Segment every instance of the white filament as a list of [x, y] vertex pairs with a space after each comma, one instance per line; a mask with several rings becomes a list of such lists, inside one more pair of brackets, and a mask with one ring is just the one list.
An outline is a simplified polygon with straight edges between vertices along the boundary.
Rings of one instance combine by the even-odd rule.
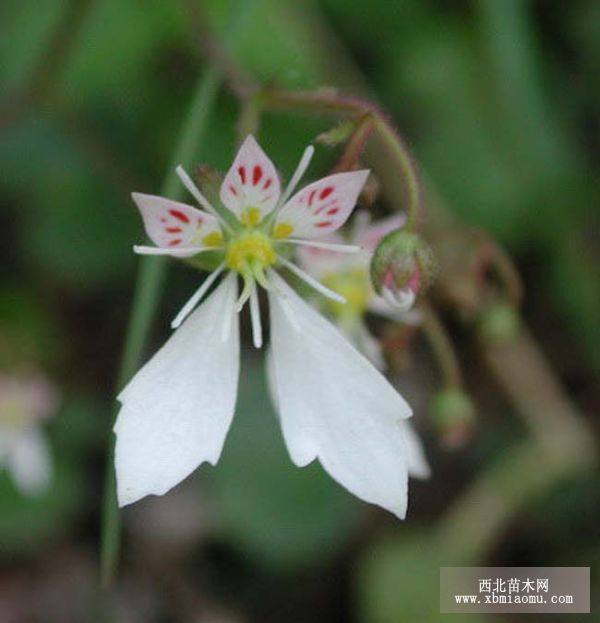
[[140, 245], [134, 245], [133, 249], [136, 254], [143, 255], [168, 255], [178, 257], [183, 257], [195, 255], [207, 251], [216, 249], [214, 247], [210, 248], [198, 248], [194, 247], [182, 248], [175, 248], [155, 247]]
[[323, 242], [304, 239], [287, 238], [277, 242], [289, 243], [311, 247], [330, 250], [342, 253], [357, 253], [363, 250], [362, 246], [354, 245], [340, 244]]
[[278, 256], [279, 261], [306, 283], [314, 289], [328, 298], [337, 302], [344, 304], [346, 303], [346, 299], [337, 293], [322, 284], [297, 266], [281, 256]]
[[176, 166], [176, 172], [182, 182], [190, 193], [206, 211], [212, 214], [221, 220], [217, 212], [210, 203], [204, 196], [181, 165]]
[[208, 290], [222, 272], [224, 270], [225, 264], [221, 263], [214, 271], [209, 274], [198, 289], [185, 304], [171, 323], [171, 327], [175, 329], [179, 327], [183, 321], [200, 301], [204, 296]]
[[314, 154], [314, 147], [310, 144], [305, 150], [296, 169], [285, 190], [278, 202], [278, 207], [283, 207], [289, 198], [307, 169]]
[[262, 329], [258, 293], [257, 288], [255, 283], [253, 282], [250, 293], [250, 310], [252, 330], [253, 339], [253, 343], [256, 348], [261, 348], [262, 344]]

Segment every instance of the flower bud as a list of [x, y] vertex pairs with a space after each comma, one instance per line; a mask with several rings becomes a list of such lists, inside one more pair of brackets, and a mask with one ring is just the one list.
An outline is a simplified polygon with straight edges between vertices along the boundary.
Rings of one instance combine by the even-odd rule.
[[347, 141], [356, 129], [358, 120], [354, 119], [342, 121], [342, 122], [327, 131], [321, 133], [315, 138], [315, 142], [328, 147], [335, 147]]
[[442, 445], [448, 448], [454, 449], [464, 446], [472, 435], [475, 417], [475, 408], [471, 399], [461, 388], [456, 386], [446, 388], [438, 392], [431, 402], [430, 411]]
[[371, 262], [371, 279], [376, 292], [385, 298], [391, 305], [404, 311], [410, 308], [414, 302], [417, 295], [428, 287], [434, 279], [437, 268], [436, 262], [431, 248], [416, 234], [400, 230], [396, 230], [383, 237], [376, 249]]

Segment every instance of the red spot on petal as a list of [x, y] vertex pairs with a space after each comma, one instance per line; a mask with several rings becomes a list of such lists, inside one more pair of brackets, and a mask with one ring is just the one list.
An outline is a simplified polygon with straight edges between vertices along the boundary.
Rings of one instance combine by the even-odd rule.
[[417, 294], [419, 290], [421, 281], [420, 274], [420, 270], [415, 270], [410, 277], [407, 283], [407, 287], [414, 293]]
[[182, 232], [182, 229], [179, 227], [166, 227], [165, 230], [166, 232], [171, 233], [178, 233]]
[[238, 166], [238, 173], [241, 180], [242, 184], [245, 184], [246, 182], [246, 173], [245, 168], [244, 166], [240, 166], [239, 168]]
[[263, 189], [266, 190], [271, 186], [272, 182], [272, 178], [267, 178], [263, 185]]
[[173, 247], [179, 245], [182, 241], [182, 239], [173, 239], [175, 240], [171, 240], [168, 244], [169, 247]]
[[189, 219], [186, 214], [185, 214], [179, 210], [174, 209], [170, 209], [169, 212], [173, 217], [185, 223], [189, 223]]
[[332, 208], [327, 211], [327, 215], [334, 215], [338, 213], [339, 212], [339, 208], [335, 207], [336, 208]]
[[332, 223], [332, 221], [322, 221], [315, 224], [315, 227], [322, 228], [330, 226]]
[[321, 192], [319, 196], [321, 200], [323, 200], [328, 197], [332, 193], [334, 189], [332, 189], [334, 188], [329, 186], [329, 187], [324, 188]]
[[253, 169], [253, 185], [256, 186], [261, 178], [263, 173], [262, 169], [259, 165], [255, 165]]
[[311, 191], [308, 200], [308, 205], [311, 206], [314, 199], [316, 193], [316, 189]]
[[389, 268], [385, 273], [383, 279], [383, 285], [389, 289], [393, 290], [395, 286], [394, 274], [393, 269]]
[[229, 185], [229, 190], [235, 197], [238, 194], [236, 189], [233, 185]]

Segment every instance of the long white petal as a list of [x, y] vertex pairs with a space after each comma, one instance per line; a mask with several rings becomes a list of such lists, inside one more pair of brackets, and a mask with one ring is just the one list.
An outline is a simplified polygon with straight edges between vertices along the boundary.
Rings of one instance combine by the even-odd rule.
[[49, 484], [51, 472], [51, 460], [47, 441], [40, 430], [32, 429], [15, 438], [14, 443], [7, 456], [7, 464], [17, 488], [27, 495], [36, 495], [41, 493]]
[[[122, 406], [114, 429], [117, 436], [115, 458], [119, 505], [124, 506], [151, 494], [162, 495], [185, 478], [204, 461], [214, 464], [218, 461], [234, 412], [239, 371], [239, 336], [238, 315], [233, 311], [237, 291], [237, 278], [232, 274], [193, 312], [167, 342], [137, 374], [119, 396]], [[228, 319], [227, 335], [221, 335], [224, 318]]]
[[[350, 325], [343, 325], [339, 327], [348, 338], [367, 359], [379, 370], [383, 371], [385, 367], [385, 362], [379, 342], [373, 337], [363, 322], [359, 321]], [[403, 431], [407, 453], [407, 462], [409, 475], [421, 479], [429, 478], [431, 474], [431, 469], [427, 460], [422, 442], [415, 430], [409, 421], [402, 421], [401, 426]], [[273, 366], [268, 357], [267, 362], [267, 371], [268, 385], [272, 395], [275, 387]]]
[[359, 320], [355, 325], [352, 337], [357, 348], [378, 370], [383, 371], [385, 368], [385, 362], [380, 343], [373, 337], [368, 329], [363, 322]]
[[[339, 331], [305, 302], [275, 273], [270, 276], [277, 288], [270, 292], [273, 381], [278, 402], [284, 437], [293, 462], [302, 467], [318, 457], [326, 472], [360, 499], [382, 506], [401, 518], [405, 516], [407, 501], [408, 458], [402, 425], [403, 419], [411, 416], [411, 408], [388, 382], [342, 335]], [[284, 300], [277, 292], [284, 292]]]

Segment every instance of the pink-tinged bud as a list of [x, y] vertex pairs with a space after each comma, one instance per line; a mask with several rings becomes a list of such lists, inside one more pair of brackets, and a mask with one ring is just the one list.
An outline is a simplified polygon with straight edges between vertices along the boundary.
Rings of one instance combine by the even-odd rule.
[[472, 436], [475, 419], [475, 408], [470, 397], [460, 387], [449, 387], [440, 391], [431, 401], [430, 410], [433, 421], [438, 433], [441, 445], [449, 449], [456, 449], [464, 446]]
[[436, 262], [430, 247], [417, 234], [396, 230], [383, 237], [375, 250], [371, 264], [371, 278], [376, 292], [382, 296], [392, 305], [404, 311], [412, 306], [418, 294], [422, 293], [433, 281], [437, 268]]

